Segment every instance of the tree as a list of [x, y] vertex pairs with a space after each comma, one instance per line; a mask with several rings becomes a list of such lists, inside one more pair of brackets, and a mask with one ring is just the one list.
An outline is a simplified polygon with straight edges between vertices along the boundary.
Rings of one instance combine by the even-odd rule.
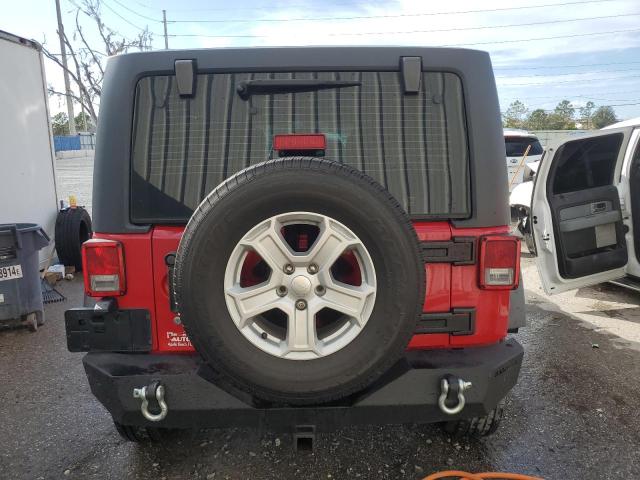
[[528, 110], [525, 104], [517, 100], [512, 102], [506, 111], [503, 115], [503, 126], [507, 128], [523, 128], [525, 119], [527, 115]]
[[548, 128], [548, 119], [549, 115], [545, 110], [541, 109], [536, 109], [530, 113], [525, 123], [526, 129], [531, 130], [543, 130]]
[[53, 135], [68, 135], [69, 133], [68, 114], [61, 112], [52, 117], [51, 122], [53, 133]]
[[553, 112], [549, 115], [549, 128], [557, 130], [576, 129], [574, 117], [575, 113], [575, 109], [569, 100], [561, 100], [555, 108]]
[[592, 114], [595, 107], [595, 103], [589, 100], [584, 106], [580, 108], [579, 113], [580, 111], [580, 121], [582, 124], [582, 128], [590, 129], [592, 122]]
[[[147, 27], [139, 33], [133, 39], [129, 39], [104, 24], [102, 17], [100, 0], [82, 0], [76, 4], [75, 31], [70, 39], [65, 33], [63, 38], [70, 61], [66, 70], [70, 77], [77, 87], [77, 91], [69, 93], [57, 91], [54, 87], [49, 86], [49, 95], [69, 96], [84, 107], [93, 124], [97, 124], [97, 114], [102, 88], [102, 83], [104, 75], [104, 63], [109, 56], [127, 52], [132, 49], [139, 50], [147, 50], [151, 48], [152, 36]], [[88, 41], [80, 21], [81, 15], [90, 21], [93, 26], [97, 31], [102, 42], [100, 46], [91, 45]], [[64, 66], [60, 57], [43, 46], [43, 53], [64, 70]]]
[[[68, 115], [64, 112], [60, 112], [52, 117], [51, 121], [53, 133], [55, 135], [69, 135], [69, 128]], [[75, 118], [75, 123], [80, 131], [93, 132], [95, 131], [95, 126], [88, 114], [81, 112]]]
[[600, 129], [617, 122], [616, 114], [613, 108], [609, 106], [600, 106], [594, 113], [592, 117], [592, 122], [595, 129]]
[[75, 124], [79, 131], [86, 132], [95, 132], [95, 125], [91, 117], [85, 112], [80, 112], [75, 118]]

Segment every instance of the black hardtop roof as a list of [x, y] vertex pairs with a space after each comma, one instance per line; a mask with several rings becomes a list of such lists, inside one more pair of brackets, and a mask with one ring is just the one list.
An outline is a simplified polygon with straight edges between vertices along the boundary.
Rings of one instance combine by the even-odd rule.
[[467, 219], [452, 220], [457, 226], [482, 227], [508, 224], [508, 195], [506, 169], [504, 162], [504, 139], [499, 104], [491, 62], [488, 52], [458, 48], [387, 46], [315, 46], [311, 47], [272, 47], [165, 50], [132, 53], [111, 57], [107, 66], [102, 94], [94, 168], [94, 188], [93, 219], [96, 232], [115, 233], [131, 233], [148, 231], [149, 225], [135, 225], [130, 222], [130, 164], [133, 115], [136, 85], [142, 77], [152, 75], [174, 75], [176, 60], [194, 60], [197, 73], [218, 72], [304, 71], [399, 71], [402, 57], [421, 57], [423, 70], [452, 72], [459, 76], [462, 82], [467, 126], [470, 164], [471, 216]]
[[254, 71], [264, 69], [275, 70], [296, 68], [301, 69], [342, 69], [347, 70], [366, 69], [397, 69], [400, 57], [413, 56], [422, 56], [423, 68], [453, 71], [462, 70], [463, 65], [474, 64], [490, 65], [490, 58], [487, 52], [476, 50], [457, 48], [402, 46], [304, 46], [300, 47], [236, 47], [170, 50], [160, 50], [145, 52], [134, 52], [111, 57], [110, 63], [124, 64], [129, 68], [143, 71], [173, 69], [173, 61], [180, 59], [193, 59], [197, 62], [199, 70], [236, 69], [250, 70]]

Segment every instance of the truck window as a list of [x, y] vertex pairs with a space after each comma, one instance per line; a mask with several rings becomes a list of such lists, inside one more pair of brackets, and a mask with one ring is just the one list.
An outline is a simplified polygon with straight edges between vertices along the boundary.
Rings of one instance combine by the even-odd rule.
[[[131, 220], [135, 223], [185, 223], [201, 200], [225, 179], [248, 166], [272, 158], [273, 135], [291, 133], [324, 133], [327, 139], [325, 157], [356, 167], [371, 176], [390, 191], [410, 215], [464, 218], [470, 214], [469, 161], [462, 84], [458, 75], [441, 72], [424, 72], [419, 94], [404, 94], [401, 75], [397, 72], [295, 72], [289, 73], [221, 73], [197, 75], [195, 96], [188, 98], [179, 98], [174, 75], [143, 77], [136, 87], [132, 148]], [[359, 82], [359, 86], [290, 93], [261, 93], [242, 99], [236, 90], [242, 82], [263, 79], [310, 79]]]
[[505, 137], [505, 142], [506, 156], [510, 157], [515, 156], [523, 156], [529, 144], [531, 147], [527, 156], [536, 155], [542, 155], [543, 149], [538, 139], [531, 137]]
[[554, 162], [555, 176], [550, 176], [553, 180], [552, 194], [556, 195], [604, 186], [612, 184], [616, 163], [623, 138], [622, 133], [608, 135], [571, 141], [561, 146], [556, 154], [558, 158]]

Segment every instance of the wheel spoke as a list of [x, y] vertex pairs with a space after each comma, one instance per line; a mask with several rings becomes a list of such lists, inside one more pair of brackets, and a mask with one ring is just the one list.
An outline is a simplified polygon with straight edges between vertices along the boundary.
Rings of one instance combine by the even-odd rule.
[[375, 288], [365, 284], [358, 286], [353, 286], [332, 281], [326, 285], [326, 292], [322, 298], [322, 300], [326, 307], [333, 309], [355, 319], [361, 326], [366, 320], [364, 313], [368, 305], [368, 299], [375, 294]]
[[240, 323], [237, 327], [242, 328], [249, 324], [254, 317], [271, 309], [281, 307], [283, 303], [282, 298], [277, 295], [276, 288], [271, 281], [266, 284], [260, 285], [254, 287], [244, 288], [238, 286], [234, 286], [226, 290], [227, 295], [231, 297], [236, 308]]
[[335, 262], [345, 250], [358, 244], [358, 240], [345, 230], [340, 227], [334, 222], [325, 218], [321, 227], [320, 233], [316, 241], [307, 255], [310, 262], [318, 265], [321, 270], [328, 270]]
[[288, 246], [279, 231], [279, 224], [273, 219], [270, 220], [255, 228], [240, 241], [245, 247], [249, 247], [256, 251], [271, 268], [276, 271], [282, 271], [283, 267], [293, 261], [293, 256]]
[[318, 344], [317, 335], [315, 327], [315, 309], [308, 308], [301, 310], [296, 308], [288, 317], [287, 340], [287, 344], [289, 352], [300, 351], [310, 351], [318, 353]]

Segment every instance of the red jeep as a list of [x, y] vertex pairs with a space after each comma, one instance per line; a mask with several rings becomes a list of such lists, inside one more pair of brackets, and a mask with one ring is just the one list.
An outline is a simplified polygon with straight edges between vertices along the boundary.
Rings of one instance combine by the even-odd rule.
[[167, 428], [247, 426], [292, 429], [300, 439], [316, 431], [348, 424], [444, 422], [450, 432], [478, 435], [492, 433], [501, 417], [501, 401], [517, 380], [524, 350], [506, 334], [524, 325], [524, 297], [519, 282], [519, 240], [510, 235], [503, 134], [492, 68], [488, 54], [469, 50], [392, 47], [195, 49], [138, 53], [111, 58], [105, 77], [95, 161], [93, 207], [95, 236], [82, 246], [86, 294], [98, 300], [94, 307], [66, 311], [68, 349], [88, 352], [83, 361], [92, 391], [112, 415], [119, 432], [129, 440], [156, 439]]

